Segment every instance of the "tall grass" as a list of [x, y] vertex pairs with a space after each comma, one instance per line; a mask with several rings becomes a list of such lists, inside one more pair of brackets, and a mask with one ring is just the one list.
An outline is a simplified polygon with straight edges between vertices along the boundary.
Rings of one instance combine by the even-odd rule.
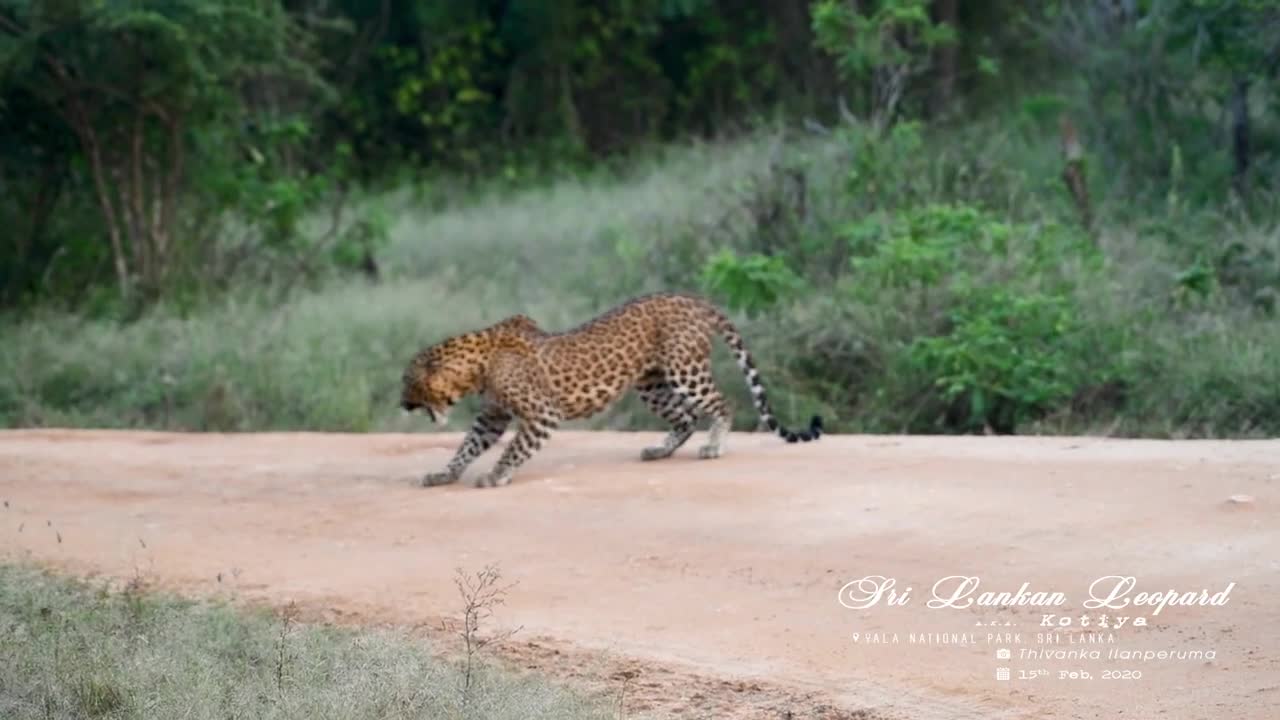
[[[780, 411], [790, 419], [821, 411], [835, 431], [930, 432], [964, 430], [935, 383], [934, 369], [907, 361], [913, 339], [949, 329], [947, 306], [929, 316], [896, 290], [863, 292], [873, 279], [851, 268], [850, 225], [941, 202], [979, 209], [1024, 227], [1026, 238], [1077, 222], [1069, 198], [1062, 189], [1055, 140], [1029, 123], [975, 126], [891, 142], [854, 127], [824, 135], [766, 132], [732, 142], [670, 147], [615, 177], [568, 178], [521, 192], [496, 189], [447, 202], [404, 191], [381, 200], [391, 212], [390, 240], [379, 256], [383, 280], [335, 279], [316, 292], [241, 287], [203, 308], [185, 313], [161, 305], [129, 325], [49, 313], [0, 325], [0, 423], [9, 426], [153, 427], [204, 430], [314, 429], [355, 431], [417, 429], [417, 422], [400, 418], [396, 405], [400, 370], [416, 349], [445, 337], [523, 311], [548, 329], [567, 329], [610, 305], [647, 290], [704, 290], [707, 259], [725, 250], [785, 257], [803, 286], [757, 312], [735, 311]], [[1114, 220], [1105, 176], [1094, 178], [1101, 219], [1094, 259], [1057, 254], [1052, 274], [1070, 286], [1069, 306], [1078, 334], [1055, 352], [1077, 383], [1067, 397], [1017, 425], [1017, 432], [1092, 432], [1164, 436], [1249, 436], [1280, 433], [1280, 325], [1273, 316], [1280, 279], [1280, 221], [1268, 214], [1244, 223], [1231, 209], [1187, 209], [1173, 202], [1123, 214], [1143, 221]], [[588, 427], [655, 428], [660, 423], [629, 400]], [[717, 371], [739, 410], [739, 427], [752, 427], [750, 403], [722, 352]], [[999, 275], [1006, 260], [976, 258], [978, 275]], [[1039, 292], [1037, 282], [1011, 277], [1029, 292]], [[455, 430], [466, 425], [465, 413], [454, 413]]]
[[695, 145], [646, 164], [622, 180], [591, 183], [573, 178], [510, 197], [497, 193], [432, 212], [405, 192], [384, 202], [395, 210], [389, 245], [380, 258], [386, 280], [376, 284], [360, 280], [335, 281], [318, 293], [294, 292], [279, 299], [266, 289], [240, 288], [206, 309], [184, 315], [161, 304], [139, 321], [125, 325], [50, 313], [0, 327], [0, 364], [9, 370], [0, 377], [0, 421], [9, 426], [163, 427], [202, 430], [254, 430], [299, 428], [358, 431], [417, 427], [397, 410], [400, 371], [413, 353], [426, 344], [522, 311], [549, 328], [568, 328], [601, 308], [634, 294], [668, 287], [639, 264], [625, 263], [655, 237], [680, 231], [717, 206], [717, 196], [777, 152], [776, 137], [729, 145]]

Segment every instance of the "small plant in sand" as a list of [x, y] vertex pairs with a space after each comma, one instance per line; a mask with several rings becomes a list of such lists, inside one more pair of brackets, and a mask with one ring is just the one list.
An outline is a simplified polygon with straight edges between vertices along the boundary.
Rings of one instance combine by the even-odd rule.
[[279, 632], [276, 639], [276, 651], [275, 676], [277, 692], [283, 694], [286, 674], [290, 656], [288, 645], [288, 640], [299, 613], [299, 609], [296, 602], [291, 601], [281, 612]]
[[469, 697], [475, 677], [480, 654], [490, 646], [507, 640], [522, 628], [518, 627], [485, 637], [480, 636], [480, 625], [491, 618], [496, 607], [505, 604], [506, 596], [516, 583], [501, 585], [501, 571], [493, 564], [471, 574], [458, 567], [455, 576], [455, 583], [462, 601], [463, 624], [458, 633], [464, 643], [464, 652], [462, 680], [464, 699]]

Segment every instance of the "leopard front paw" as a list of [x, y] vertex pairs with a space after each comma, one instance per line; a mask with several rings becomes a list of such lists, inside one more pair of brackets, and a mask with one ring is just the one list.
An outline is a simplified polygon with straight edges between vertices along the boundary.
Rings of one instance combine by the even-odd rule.
[[476, 488], [490, 488], [504, 486], [511, 483], [512, 473], [491, 472], [480, 476], [470, 485]]
[[671, 456], [674, 451], [664, 446], [643, 447], [641, 454], [642, 461], [649, 461], [667, 458]]
[[452, 473], [446, 471], [442, 472], [427, 473], [421, 480], [420, 483], [422, 487], [429, 487], [453, 483], [458, 480], [458, 476]]

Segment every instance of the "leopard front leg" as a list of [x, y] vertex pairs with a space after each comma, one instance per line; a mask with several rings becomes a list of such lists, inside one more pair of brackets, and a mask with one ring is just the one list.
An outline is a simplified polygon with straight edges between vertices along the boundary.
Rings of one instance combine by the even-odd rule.
[[496, 487], [510, 484], [515, 470], [536, 453], [558, 425], [558, 420], [550, 416], [536, 419], [521, 419], [513, 440], [490, 472], [475, 483], [475, 487]]
[[459, 479], [469, 464], [495, 444], [506, 430], [512, 418], [508, 411], [497, 405], [489, 405], [477, 416], [464, 440], [443, 472], [428, 473], [421, 481], [422, 486], [432, 486], [453, 483]]

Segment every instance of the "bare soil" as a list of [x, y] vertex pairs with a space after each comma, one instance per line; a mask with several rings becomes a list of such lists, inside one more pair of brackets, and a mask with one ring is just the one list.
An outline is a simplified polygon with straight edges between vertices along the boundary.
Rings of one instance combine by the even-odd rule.
[[[953, 438], [828, 436], [813, 445], [787, 445], [768, 435], [734, 434], [723, 459], [696, 460], [697, 437], [674, 459], [642, 464], [638, 451], [661, 437], [655, 433], [562, 432], [503, 489], [415, 488], [415, 478], [446, 463], [458, 435], [195, 434], [47, 430], [0, 432], [0, 557], [84, 575], [145, 579], [161, 589], [275, 605], [296, 601], [315, 620], [412, 626], [446, 644], [460, 605], [452, 574], [496, 563], [514, 586], [490, 623], [492, 632], [522, 627], [499, 653], [510, 663], [608, 694], [623, 704], [621, 716], [740, 718], [1275, 718], [1280, 697], [1280, 441], [1130, 441], [1081, 438]], [[1084, 606], [1092, 581], [1107, 575], [1135, 576], [1138, 591], [1219, 592], [1235, 582], [1225, 605], [1109, 610], [1110, 616], [1145, 616], [1148, 627], [1044, 629], [1043, 616], [1099, 615]], [[929, 609], [934, 581], [953, 575], [978, 576], [984, 591], [1062, 592], [1066, 602], [1047, 608], [1012, 605]], [[913, 590], [908, 604], [851, 610], [837, 600], [842, 585], [865, 576], [886, 576]], [[1190, 659], [1109, 659], [1112, 650], [1191, 652]], [[1027, 659], [1021, 651], [1101, 651], [1103, 659]], [[1010, 667], [1011, 680], [996, 680], [996, 667]], [[487, 470], [496, 452], [471, 470]]]

